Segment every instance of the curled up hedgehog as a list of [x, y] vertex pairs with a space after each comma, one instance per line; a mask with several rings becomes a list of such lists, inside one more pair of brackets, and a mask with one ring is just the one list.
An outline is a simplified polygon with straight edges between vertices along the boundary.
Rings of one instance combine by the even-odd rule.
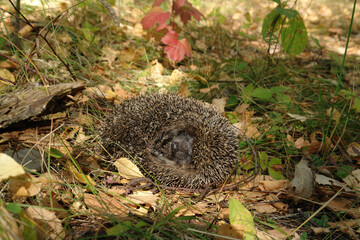
[[134, 160], [141, 165], [140, 169], [147, 177], [154, 178], [164, 185], [173, 187], [200, 188], [209, 185], [223, 182], [234, 169], [237, 162], [237, 155], [238, 141], [235, 129], [224, 116], [219, 113], [211, 106], [197, 100], [170, 94], [147, 94], [125, 100], [106, 118], [100, 129], [100, 137], [106, 150], [116, 158], [127, 157]]

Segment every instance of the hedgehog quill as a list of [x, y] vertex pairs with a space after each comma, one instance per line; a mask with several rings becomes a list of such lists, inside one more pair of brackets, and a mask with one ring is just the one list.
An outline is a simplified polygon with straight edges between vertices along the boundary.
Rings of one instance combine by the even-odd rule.
[[172, 187], [201, 188], [207, 185], [222, 183], [233, 170], [237, 162], [238, 139], [235, 129], [224, 116], [219, 113], [212, 107], [200, 101], [171, 94], [147, 94], [125, 100], [106, 118], [99, 131], [102, 143], [106, 150], [116, 158], [123, 157], [133, 158], [141, 165], [140, 170], [147, 176], [157, 179], [161, 184]]

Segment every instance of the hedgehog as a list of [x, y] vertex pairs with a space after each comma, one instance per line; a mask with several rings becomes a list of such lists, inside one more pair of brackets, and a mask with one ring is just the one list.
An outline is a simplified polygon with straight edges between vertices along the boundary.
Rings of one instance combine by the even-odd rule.
[[200, 188], [221, 183], [232, 173], [237, 162], [238, 140], [236, 130], [222, 114], [209, 104], [190, 98], [185, 98], [172, 94], [156, 94], [139, 95], [123, 101], [109, 114], [101, 125], [99, 133], [103, 147], [115, 158], [126, 157], [140, 165], [139, 169], [146, 176], [156, 180], [163, 185], [171, 187]]

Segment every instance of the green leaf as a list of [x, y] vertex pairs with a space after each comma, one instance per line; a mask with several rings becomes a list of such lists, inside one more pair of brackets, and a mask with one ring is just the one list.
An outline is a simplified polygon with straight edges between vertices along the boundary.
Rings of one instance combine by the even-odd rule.
[[239, 102], [236, 96], [232, 95], [230, 95], [226, 103], [226, 107], [230, 107], [238, 105]]
[[36, 240], [38, 239], [37, 235], [37, 231], [35, 223], [27, 217], [22, 216], [21, 215], [20, 220], [24, 226], [23, 235], [25, 239], [26, 240]]
[[243, 226], [244, 228], [244, 238], [242, 239], [249, 240], [253, 240], [255, 237], [254, 221], [250, 211], [247, 210], [238, 200], [234, 199], [229, 199], [229, 212], [230, 224], [238, 224]]
[[315, 167], [324, 166], [324, 162], [319, 155], [311, 155], [312, 161]]
[[262, 29], [261, 33], [264, 41], [268, 43], [273, 43], [274, 45], [277, 41], [277, 37], [273, 35], [275, 34], [273, 33], [280, 29], [280, 26], [282, 22], [283, 18], [283, 16], [274, 8], [269, 14], [265, 16], [262, 27]]
[[260, 166], [262, 170], [266, 170], [268, 167], [268, 156], [266, 152], [259, 152], [259, 154]]
[[349, 100], [356, 96], [356, 93], [352, 91], [343, 89], [341, 91], [340, 89], [340, 94], [345, 97], [345, 99]]
[[354, 100], [352, 108], [358, 113], [360, 113], [360, 98], [356, 97], [355, 99], [354, 97]]
[[270, 167], [269, 166], [268, 172], [271, 177], [276, 180], [281, 180], [286, 179], [280, 171], [276, 171]]
[[269, 167], [271, 167], [278, 164], [282, 164], [282, 160], [278, 158], [272, 158], [269, 162]]
[[244, 157], [247, 159], [244, 164], [241, 165], [241, 168], [245, 170], [250, 170], [248, 169], [254, 168], [254, 165], [252, 161], [252, 155], [248, 155]]
[[278, 3], [280, 6], [281, 2], [280, 0], [279, 0], [271, 0], [274, 2]]
[[21, 207], [21, 206], [18, 205], [18, 204], [10, 202], [11, 203], [6, 204], [5, 206], [6, 210], [8, 210], [10, 212], [17, 214], [21, 214], [23, 211]]
[[276, 87], [271, 87], [270, 90], [272, 94], [280, 93], [285, 91], [288, 90], [288, 87], [282, 86], [274, 86]]
[[290, 97], [286, 96], [286, 95], [281, 93], [277, 93], [276, 96], [276, 98], [278, 105], [285, 105], [281, 107], [287, 107], [289, 108], [291, 106], [292, 102]]
[[280, 14], [285, 16], [289, 18], [291, 18], [295, 17], [299, 14], [298, 11], [297, 11], [293, 9], [286, 9], [278, 7], [276, 7], [275, 10]]
[[231, 123], [233, 124], [238, 122], [239, 117], [238, 115], [231, 112], [226, 112], [227, 118], [229, 119], [230, 123]]
[[245, 62], [236, 62], [233, 67], [235, 68], [232, 70], [237, 71], [242, 71], [246, 69], [247, 67], [247, 63]]
[[127, 231], [133, 227], [131, 221], [127, 220], [127, 221], [122, 222], [106, 230], [106, 232], [108, 235], [112, 235], [114, 236], [119, 235]]
[[5, 39], [1, 37], [0, 38], [0, 49], [3, 49], [5, 46]]
[[137, 229], [145, 226], [149, 226], [149, 224], [143, 221], [140, 221], [135, 224], [135, 228], [137, 228]]
[[242, 92], [242, 98], [245, 103], [246, 103], [250, 102], [252, 93], [254, 89], [254, 88], [253, 84], [249, 84], [249, 86], [248, 84]]
[[351, 171], [352, 173], [352, 167], [347, 165], [348, 166], [343, 166], [342, 168], [344, 169], [338, 169], [335, 174], [340, 178], [342, 178], [342, 179], [348, 176]]
[[64, 154], [57, 149], [51, 147], [50, 150], [50, 156], [54, 157], [55, 158], [63, 158], [64, 156]]
[[252, 97], [254, 97], [265, 100], [268, 100], [272, 98], [272, 91], [271, 93], [270, 89], [262, 88], [263, 87], [259, 87], [255, 89], [252, 94]]
[[296, 55], [302, 52], [306, 45], [308, 40], [306, 28], [302, 18], [299, 16], [291, 18], [290, 18], [287, 24], [282, 28], [281, 33], [281, 38], [282, 46], [284, 50], [285, 53], [291, 55]]

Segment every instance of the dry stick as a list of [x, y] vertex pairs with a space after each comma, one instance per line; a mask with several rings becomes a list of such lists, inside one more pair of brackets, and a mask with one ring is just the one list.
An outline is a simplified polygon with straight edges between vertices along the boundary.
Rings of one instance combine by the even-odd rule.
[[[66, 68], [70, 74], [73, 80], [76, 81], [76, 77], [75, 76], [71, 70], [68, 64], [64, 62], [64, 61], [56, 52], [52, 46], [45, 37], [36, 30], [36, 29], [27, 19], [16, 7], [11, 0], [9, 0], [11, 4], [16, 11], [16, 12], [20, 14], [23, 19], [25, 20], [26, 24], [28, 24], [37, 34], [39, 36], [45, 41], [51, 50], [54, 54], [62, 63]], [[45, 86], [45, 83], [44, 84]]]
[[323, 209], [334, 199], [336, 198], [347, 185], [346, 183], [336, 194], [325, 203], [315, 212], [305, 221], [288, 235], [291, 236], [296, 233], [299, 229], [313, 218]]
[[21, 62], [14, 59], [0, 52], [0, 56], [2, 56], [15, 63], [19, 65], [27, 70], [38, 74], [42, 76], [43, 76], [43, 78], [47, 80], [48, 82], [52, 83], [56, 82], [54, 80], [49, 78], [50, 77], [44, 76], [42, 74], [33, 69], [28, 66], [24, 66]]

